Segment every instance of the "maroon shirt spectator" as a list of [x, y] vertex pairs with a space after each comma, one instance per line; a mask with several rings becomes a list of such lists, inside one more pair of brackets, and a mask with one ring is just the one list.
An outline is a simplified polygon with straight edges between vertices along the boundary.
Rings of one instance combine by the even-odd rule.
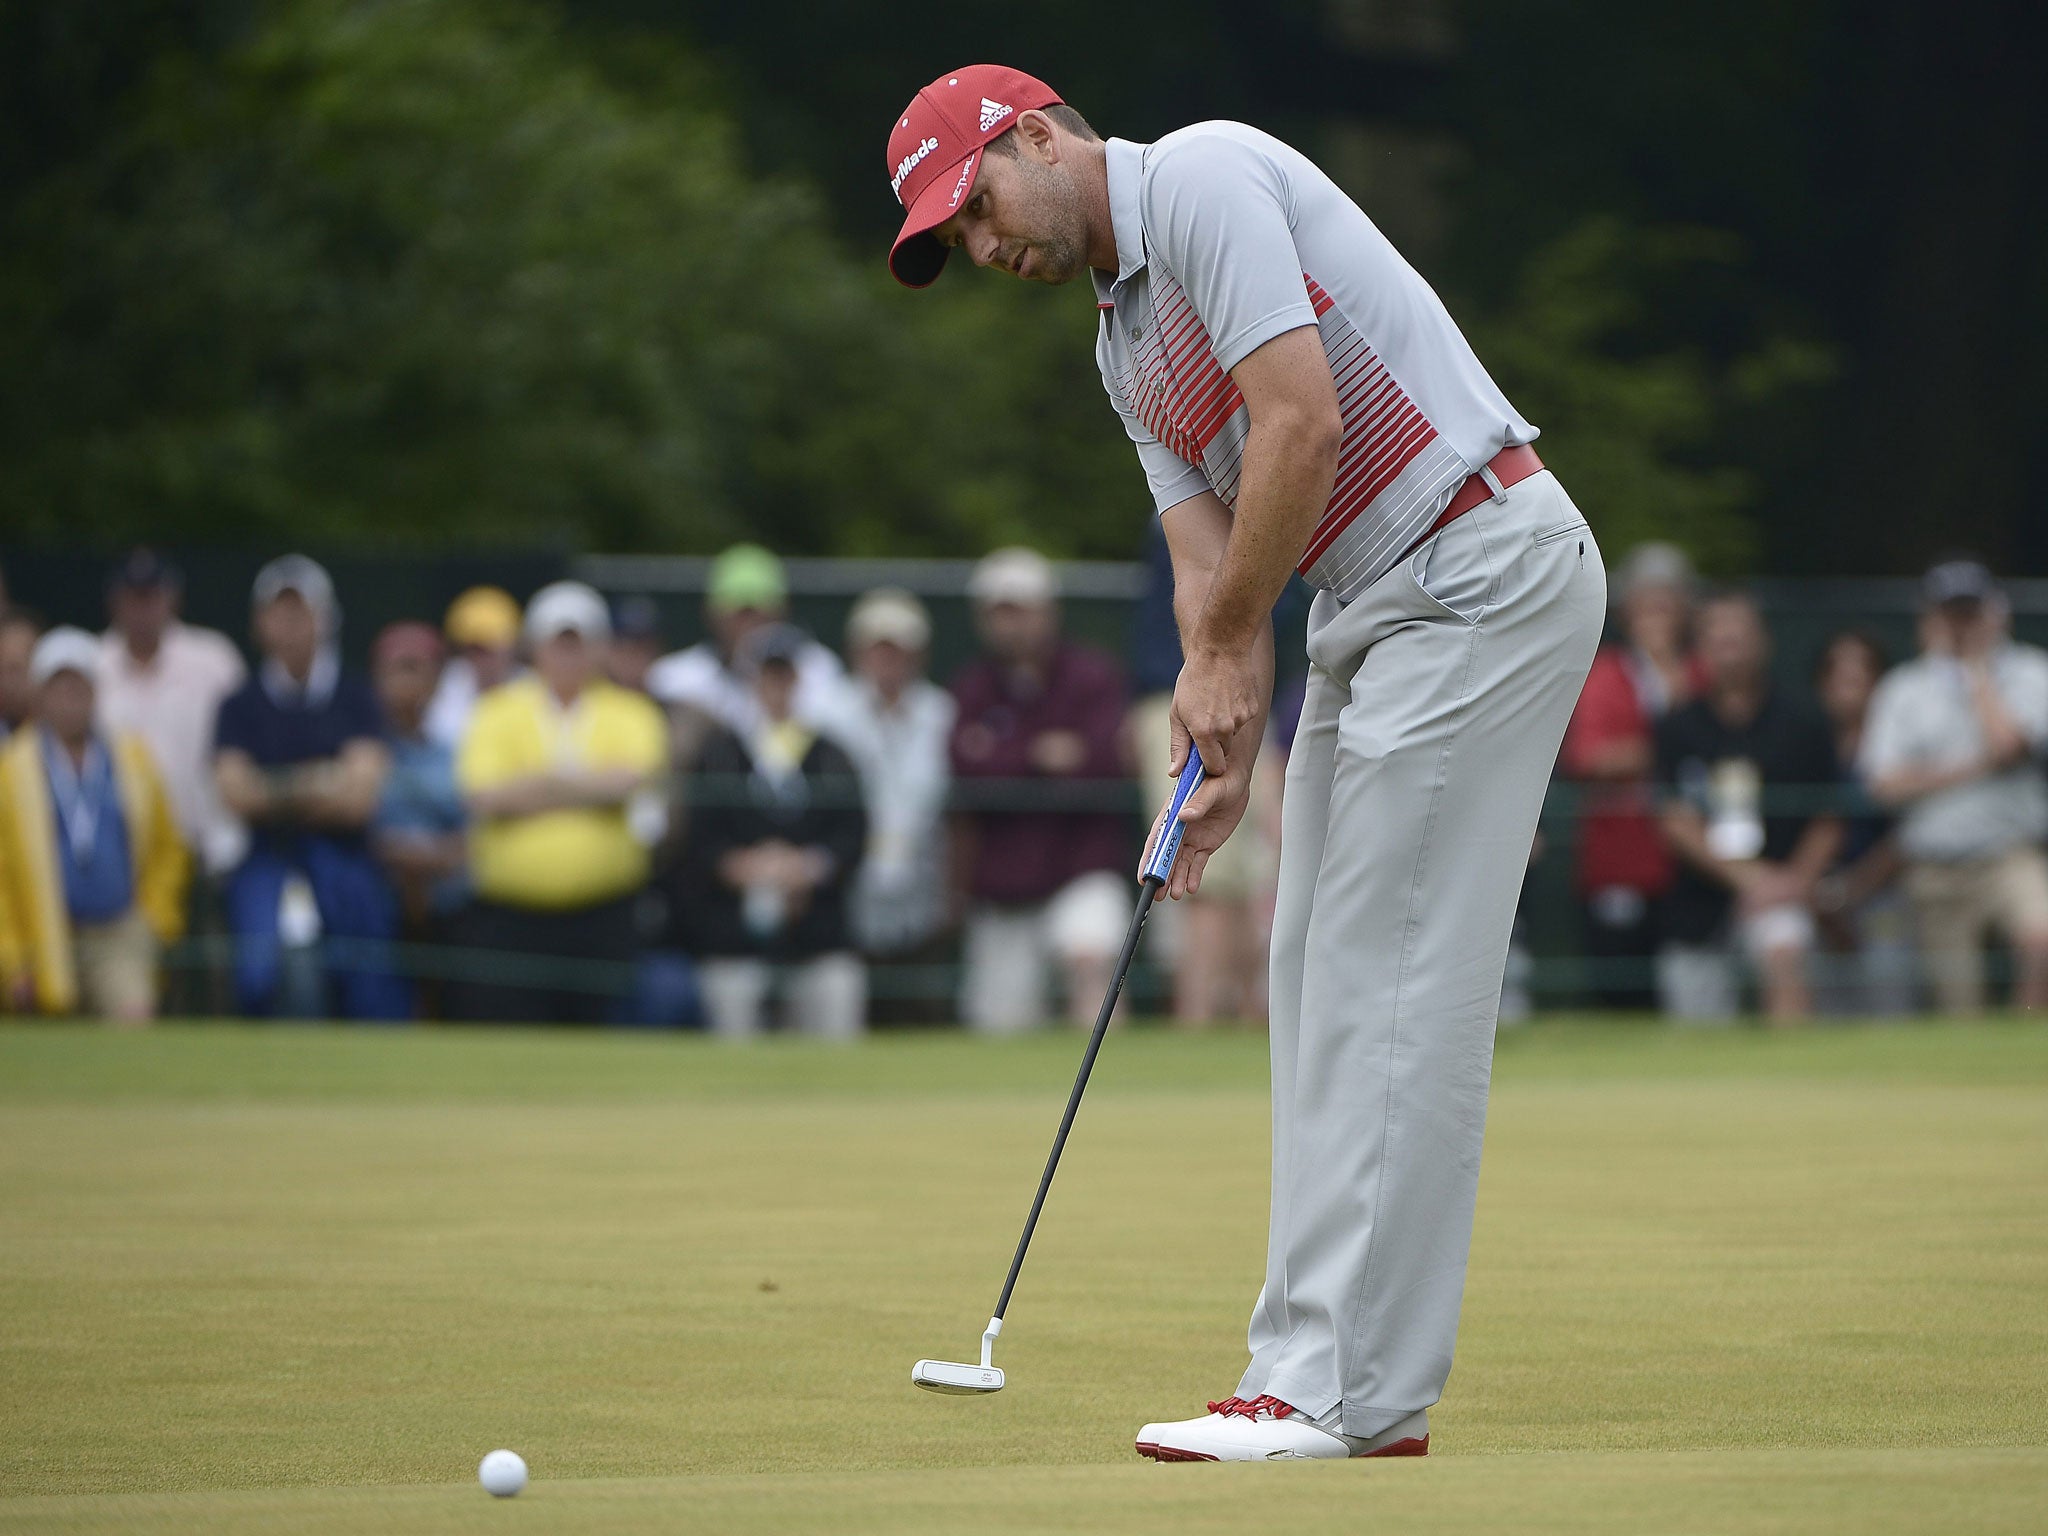
[[1055, 971], [1063, 978], [1067, 1014], [1091, 1011], [1106, 983], [1128, 906], [1134, 823], [1124, 812], [1062, 808], [1061, 790], [1093, 781], [1121, 786], [1128, 779], [1121, 738], [1128, 695], [1121, 669], [1109, 657], [1060, 638], [1056, 583], [1050, 565], [1030, 550], [999, 550], [980, 565], [970, 586], [985, 653], [960, 671], [952, 684], [958, 711], [949, 749], [957, 784], [971, 799], [978, 780], [1040, 781], [1023, 787], [1043, 795], [1045, 808], [971, 809], [962, 817], [963, 883], [969, 904], [961, 1012], [971, 1027], [989, 1032], [1026, 1028], [1053, 1010], [1046, 983]]
[[[958, 710], [950, 748], [954, 774], [961, 779], [1039, 779], [1056, 783], [1095, 779], [1120, 785], [1128, 780], [1119, 737], [1128, 694], [1120, 667], [1100, 651], [1056, 638], [1048, 651], [1028, 666], [1016, 666], [988, 654], [967, 663], [951, 682]], [[967, 893], [978, 900], [1020, 904], [1047, 900], [1077, 875], [1097, 869], [1120, 869], [1132, 862], [1131, 823], [1127, 814], [1050, 810], [970, 812], [973, 846]]]

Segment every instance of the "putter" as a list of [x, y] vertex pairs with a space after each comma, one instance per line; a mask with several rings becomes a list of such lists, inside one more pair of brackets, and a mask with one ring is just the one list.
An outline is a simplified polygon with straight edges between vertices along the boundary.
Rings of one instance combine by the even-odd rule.
[[992, 1362], [994, 1345], [1003, 1328], [1006, 1311], [1070, 1131], [1154, 899], [1167, 882], [1183, 838], [1180, 810], [1205, 777], [1201, 759], [1190, 745], [1190, 758], [1178, 781], [1160, 836], [1140, 875], [1141, 891], [1124, 944], [1082, 1061], [998, 1301], [980, 1343], [980, 1364], [923, 1359], [915, 1362], [910, 1377], [916, 1386], [939, 1394], [982, 1395], [1000, 1391], [1005, 1384], [1004, 1372]]

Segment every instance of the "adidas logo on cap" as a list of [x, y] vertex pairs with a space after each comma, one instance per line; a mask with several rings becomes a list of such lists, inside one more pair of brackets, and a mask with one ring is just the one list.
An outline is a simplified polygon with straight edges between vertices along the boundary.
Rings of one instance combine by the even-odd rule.
[[979, 125], [980, 129], [985, 132], [1002, 119], [1012, 113], [1013, 109], [1010, 105], [1000, 104], [984, 97], [981, 102]]

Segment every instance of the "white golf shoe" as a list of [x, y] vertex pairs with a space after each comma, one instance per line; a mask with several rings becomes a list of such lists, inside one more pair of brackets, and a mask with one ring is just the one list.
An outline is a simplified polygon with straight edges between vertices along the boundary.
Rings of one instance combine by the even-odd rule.
[[1207, 1416], [1180, 1422], [1147, 1424], [1139, 1432], [1135, 1448], [1140, 1455], [1162, 1462], [1331, 1459], [1427, 1455], [1428, 1445], [1427, 1412], [1415, 1412], [1378, 1435], [1365, 1439], [1322, 1428], [1279, 1398], [1263, 1396], [1250, 1400], [1235, 1398], [1210, 1403]]

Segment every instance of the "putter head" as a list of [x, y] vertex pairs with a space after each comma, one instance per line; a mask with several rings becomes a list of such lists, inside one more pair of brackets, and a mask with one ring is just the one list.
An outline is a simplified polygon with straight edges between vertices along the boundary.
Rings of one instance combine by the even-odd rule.
[[992, 1363], [993, 1346], [1002, 1329], [1002, 1318], [992, 1317], [982, 1337], [979, 1365], [923, 1359], [915, 1362], [911, 1375], [913, 1383], [924, 1390], [950, 1395], [983, 1395], [1000, 1391], [1006, 1382], [1003, 1371]]
[[1006, 1381], [1000, 1367], [925, 1359], [915, 1362], [911, 1375], [913, 1383], [924, 1390], [948, 1395], [979, 1395], [1001, 1391]]

